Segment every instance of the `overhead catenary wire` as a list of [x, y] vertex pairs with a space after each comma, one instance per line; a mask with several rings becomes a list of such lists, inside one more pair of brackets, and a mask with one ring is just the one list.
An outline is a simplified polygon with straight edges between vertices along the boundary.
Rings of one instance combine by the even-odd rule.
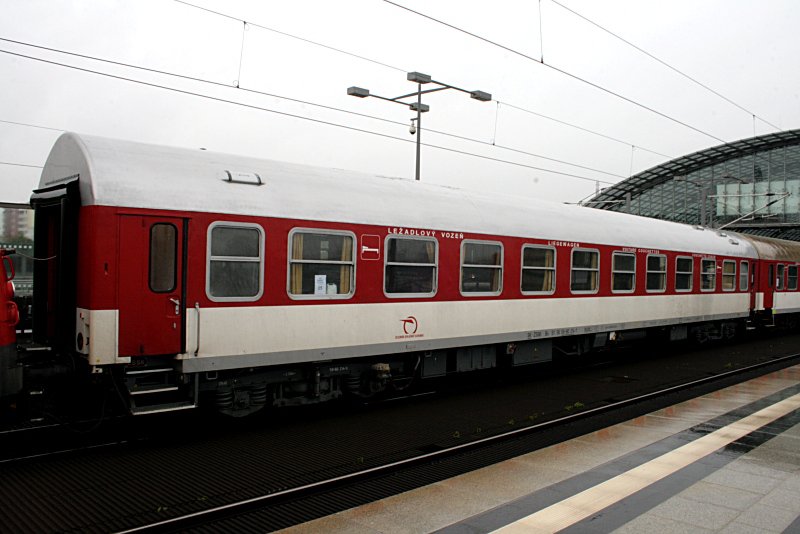
[[[235, 20], [279, 34], [306, 42], [318, 46], [326, 48], [368, 61], [399, 71], [405, 72], [406, 70], [370, 59], [363, 56], [359, 56], [327, 45], [293, 35], [261, 25], [252, 23], [247, 23], [241, 19], [229, 15], [191, 4], [182, 0], [173, 0], [182, 4], [206, 11], [215, 15], [226, 17]], [[632, 143], [627, 142], [590, 130], [550, 117], [510, 104], [504, 102], [504, 104], [515, 109], [521, 110], [532, 114], [541, 116], [550, 120], [553, 120], [572, 127], [577, 128], [592, 134], [601, 136], [616, 142], [624, 143], [628, 146], [632, 146], [641, 150], [654, 153], [664, 157], [670, 158], [668, 156], [639, 146]], [[584, 167], [561, 160], [554, 159], [524, 151], [517, 150], [518, 153], [529, 155], [536, 157], [540, 157], [544, 159], [547, 159], [568, 165], [574, 166], [614, 176], [620, 176], [618, 175], [597, 169], [593, 169], [588, 167]], [[368, 115], [350, 112], [346, 110], [336, 110], [339, 111], [371, 118], [375, 120], [385, 120], [378, 117], [372, 117]], [[502, 149], [515, 150], [492, 143], [492, 145]], [[443, 135], [451, 135], [444, 132], [440, 132], [433, 130], [428, 130]], [[528, 58], [543, 64], [543, 57], [539, 60], [532, 58]], [[465, 138], [461, 138], [474, 142], [482, 142], [477, 140]], [[385, 121], [397, 124], [402, 124], [395, 121]], [[549, 169], [541, 169], [547, 172], [553, 172]], [[319, 104], [310, 103], [306, 103], [312, 105], [316, 106]], [[219, 84], [224, 86], [231, 87], [227, 84]], [[281, 98], [287, 98], [277, 95], [272, 95]], [[250, 90], [251, 92], [259, 93], [258, 91]], [[405, 139], [396, 138], [396, 139], [406, 141]], [[463, 30], [453, 27], [461, 32]], [[726, 142], [720, 139], [716, 138], [724, 143]], [[517, 53], [516, 51], [510, 50], [511, 52]], [[332, 110], [337, 108], [328, 108]], [[7, 123], [12, 121], [3, 121]], [[475, 37], [480, 38], [479, 36], [475, 35]], [[393, 4], [395, 2], [387, 2]], [[493, 43], [497, 47], [497, 43]], [[427, 144], [425, 146], [433, 146]], [[504, 161], [498, 159], [496, 161]], [[241, 53], [240, 55], [240, 62], [241, 60]], [[242, 90], [248, 90], [243, 88], [242, 88]], [[588, 178], [582, 177], [585, 179], [590, 179]], [[403, 7], [402, 5], [397, 7]], [[575, 177], [579, 177], [576, 174]]]
[[587, 17], [568, 7], [556, 0], [550, 0], [556, 5], [578, 17], [624, 43], [695, 84], [752, 116], [754, 120], [757, 119], [781, 132], [781, 128], [761, 117], [729, 98], [674, 66], [635, 44]]
[[594, 135], [628, 146], [634, 146], [640, 150], [648, 152], [669, 159], [675, 159], [675, 156], [672, 156], [639, 146], [629, 142], [598, 132], [546, 115], [510, 104], [506, 102], [502, 102], [503, 105], [523, 112], [541, 117], [551, 121], [593, 134]]
[[640, 102], [609, 89], [589, 80], [576, 75], [524, 53], [444, 21], [389, 0], [382, 0], [386, 3], [464, 34], [536, 63], [612, 96], [680, 125], [725, 144], [728, 142], [715, 135], [696, 127]]
[[[410, 143], [414, 143], [414, 141], [403, 138], [355, 127], [313, 118], [237, 101], [145, 81], [68, 64], [6, 50], [0, 48], [0, 53], [52, 65], [141, 85], [205, 99], [271, 113], [282, 116], [340, 128], [384, 138]], [[427, 147], [473, 157], [480, 159], [502, 163], [510, 165], [593, 182], [599, 182], [610, 185], [614, 183], [593, 178], [535, 166], [455, 149], [427, 143], [421, 143]]]
[[66, 130], [56, 128], [33, 124], [7, 120], [0, 119], [0, 123], [10, 124], [15, 125], [34, 128], [42, 129], [61, 132]]
[[[250, 26], [255, 27], [278, 34], [313, 45], [325, 48], [332, 51], [343, 54], [365, 61], [401, 72], [407, 72], [407, 70], [394, 66], [357, 54], [350, 52], [315, 41], [285, 32], [263, 25], [249, 21]], [[245, 22], [244, 20], [234, 16], [217, 11], [182, 0], [172, 0], [178, 3], [219, 16], [232, 20], [240, 22]]]
[[[391, 124], [405, 126], [405, 123], [371, 115], [276, 94], [243, 87], [238, 84], [234, 86], [220, 82], [142, 66], [64, 50], [6, 38], [0, 37], [1, 41], [80, 58], [172, 77], [195, 82], [226, 88], [233, 88], [250, 93], [271, 97], [320, 108], [327, 110], [334, 111]], [[426, 129], [426, 131], [461, 140], [488, 146], [492, 146], [515, 153], [526, 155], [618, 178], [626, 178], [626, 176], [527, 151], [463, 136], [435, 129]]]
[[[267, 31], [342, 54], [396, 71], [405, 73], [409, 70], [354, 53], [335, 47], [270, 27], [265, 25], [247, 21], [249, 26]], [[555, 119], [517, 105], [514, 105], [504, 101], [499, 101], [509, 107], [548, 119], [569, 127], [573, 127], [587, 133], [611, 140], [627, 146], [634, 144], [638, 149], [673, 160], [674, 156], [665, 155], [657, 151], [627, 141], [623, 141], [587, 128], [574, 125], [568, 122]], [[173, 0], [174, 2], [231, 20], [244, 23], [244, 19], [228, 14], [191, 3], [184, 0]], [[523, 54], [528, 59], [539, 61], [534, 58]], [[516, 51], [508, 49], [511, 53], [522, 54]], [[493, 45], [502, 46], [489, 41]], [[476, 35], [472, 35], [477, 38], [483, 39]]]
[[0, 165], [17, 166], [21, 167], [38, 168], [40, 169], [44, 167], [38, 165], [24, 164], [20, 163], [8, 162], [0, 161]]

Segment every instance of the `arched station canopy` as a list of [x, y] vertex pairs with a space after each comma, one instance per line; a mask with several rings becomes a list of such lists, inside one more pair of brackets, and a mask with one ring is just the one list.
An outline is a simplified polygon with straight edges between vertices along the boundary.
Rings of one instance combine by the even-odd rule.
[[734, 230], [752, 234], [800, 241], [800, 130], [789, 130], [741, 140], [713, 147], [678, 158], [644, 171], [606, 189], [583, 203], [587, 206], [607, 210], [625, 212], [666, 220]]

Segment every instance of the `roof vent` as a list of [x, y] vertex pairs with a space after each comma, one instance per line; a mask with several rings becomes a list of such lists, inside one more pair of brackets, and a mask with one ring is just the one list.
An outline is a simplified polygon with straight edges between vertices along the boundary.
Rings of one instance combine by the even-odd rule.
[[739, 241], [735, 239], [731, 238], [730, 240], [729, 238], [729, 243], [733, 245], [739, 245]]
[[718, 234], [720, 237], [727, 237], [728, 235], [728, 234], [722, 231], [719, 231]]
[[694, 225], [693, 228], [697, 230], [703, 231], [706, 229], [702, 226], [698, 225]]
[[232, 183], [261, 186], [264, 185], [262, 180], [259, 174], [252, 172], [241, 172], [224, 170], [225, 176], [222, 180]]

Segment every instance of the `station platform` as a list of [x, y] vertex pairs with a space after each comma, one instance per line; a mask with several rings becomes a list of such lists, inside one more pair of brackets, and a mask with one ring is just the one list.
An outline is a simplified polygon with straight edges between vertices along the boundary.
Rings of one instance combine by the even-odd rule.
[[505, 534], [559, 532], [676, 533], [697, 532], [744, 533], [800, 532], [800, 366], [795, 366], [485, 468], [281, 531], [292, 534], [326, 532], [376, 534], [440, 532], [450, 534], [497, 532]]

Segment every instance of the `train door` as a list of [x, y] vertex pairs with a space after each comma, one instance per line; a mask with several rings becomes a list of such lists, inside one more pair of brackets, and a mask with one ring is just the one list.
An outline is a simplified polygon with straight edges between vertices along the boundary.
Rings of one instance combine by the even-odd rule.
[[119, 356], [168, 355], [183, 352], [185, 331], [184, 277], [186, 221], [178, 218], [122, 215], [120, 220], [119, 285]]
[[774, 294], [776, 282], [776, 264], [771, 263], [765, 269], [766, 273], [762, 274], [764, 292], [763, 309], [772, 309], [774, 304]]
[[34, 191], [30, 201], [35, 213], [34, 224], [34, 257], [42, 259], [33, 263], [33, 339], [38, 343], [51, 346], [56, 352], [71, 352], [75, 346], [75, 322], [77, 276], [78, 272], [77, 265], [79, 245], [78, 232], [78, 220], [81, 202], [77, 175], [63, 180], [58, 180], [56, 185]]

